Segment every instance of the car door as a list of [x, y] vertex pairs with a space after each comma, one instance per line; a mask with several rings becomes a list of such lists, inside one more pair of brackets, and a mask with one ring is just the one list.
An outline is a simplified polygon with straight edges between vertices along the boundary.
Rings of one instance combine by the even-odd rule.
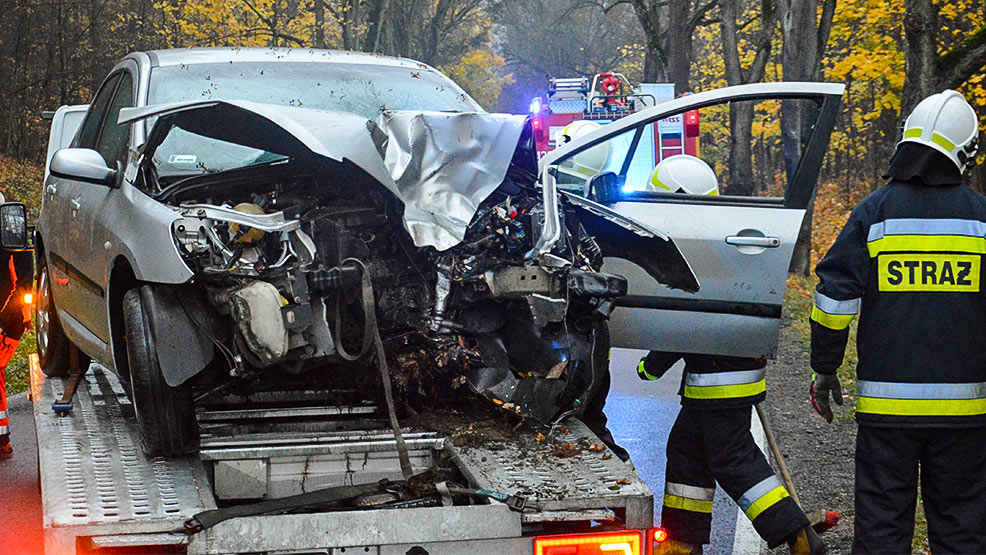
[[[787, 274], [798, 233], [819, 172], [844, 89], [843, 85], [818, 83], [770, 83], [731, 87], [690, 95], [635, 113], [548, 154], [541, 162], [542, 170], [553, 165], [560, 177], [558, 186], [568, 194], [595, 198], [622, 215], [665, 232], [675, 241], [701, 285], [695, 294], [668, 289], [627, 259], [607, 258], [602, 271], [624, 275], [629, 280], [629, 294], [617, 300], [611, 319], [612, 346], [681, 352], [755, 357], [772, 356], [776, 346]], [[717, 196], [697, 196], [658, 190], [648, 185], [661, 145], [641, 139], [653, 124], [688, 112], [699, 115], [699, 139], [692, 152], [711, 166], [718, 176], [720, 188]], [[618, 191], [604, 194], [590, 190], [591, 175], [610, 171], [617, 174]], [[797, 123], [784, 140], [780, 123], [781, 114]], [[786, 151], [798, 162], [788, 168], [782, 153]], [[744, 132], [745, 125], [731, 125], [733, 121], [749, 121], [749, 134]]]
[[136, 85], [135, 76], [128, 64], [121, 72], [118, 85], [110, 102], [93, 148], [100, 153], [108, 166], [119, 170], [120, 182], [116, 187], [86, 183], [73, 183], [70, 189], [70, 199], [73, 225], [80, 229], [86, 250], [85, 255], [74, 259], [73, 263], [84, 286], [78, 290], [85, 300], [83, 309], [78, 316], [79, 321], [103, 342], [108, 344], [110, 336], [106, 295], [111, 257], [115, 251], [114, 246], [118, 239], [110, 229], [115, 221], [126, 217], [130, 211], [117, 208], [124, 193], [120, 187], [130, 152], [130, 124], [119, 124], [118, 120], [121, 109], [135, 107]]
[[[78, 224], [78, 210], [80, 206], [80, 195], [86, 188], [94, 186], [68, 179], [49, 175], [44, 186], [42, 214], [39, 224], [43, 238], [53, 298], [66, 333], [72, 341], [91, 354], [105, 342], [105, 338], [99, 336], [83, 322], [90, 320], [84, 315], [92, 309], [92, 295], [99, 291], [91, 279], [80, 271], [79, 267], [91, 251], [90, 237], [86, 230]], [[98, 91], [72, 144], [73, 147], [95, 148], [108, 108], [122, 76], [122, 72], [117, 71], [108, 76]]]

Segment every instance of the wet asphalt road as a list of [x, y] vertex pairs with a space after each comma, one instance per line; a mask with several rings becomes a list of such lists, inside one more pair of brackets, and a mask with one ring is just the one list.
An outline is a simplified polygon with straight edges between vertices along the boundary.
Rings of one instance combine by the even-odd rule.
[[[643, 351], [614, 350], [611, 362], [613, 383], [606, 410], [614, 436], [630, 453], [639, 474], [653, 489], [655, 496], [655, 522], [659, 520], [664, 478], [665, 450], [666, 438], [679, 409], [677, 393], [681, 370], [680, 364], [657, 382], [642, 382], [636, 376], [635, 367]], [[37, 470], [37, 455], [31, 406], [25, 393], [10, 397], [12, 440], [15, 451], [14, 458], [0, 462], [0, 554], [33, 554], [42, 552], [42, 520]], [[737, 509], [721, 490], [717, 490], [714, 514], [712, 543], [704, 551], [709, 554], [727, 554], [733, 551]]]

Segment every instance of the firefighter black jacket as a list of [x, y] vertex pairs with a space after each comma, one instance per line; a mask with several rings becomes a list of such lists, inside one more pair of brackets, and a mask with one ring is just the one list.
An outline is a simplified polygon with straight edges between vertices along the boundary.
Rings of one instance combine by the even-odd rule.
[[842, 363], [852, 317], [859, 313], [857, 340], [858, 361], [856, 370], [858, 381], [857, 420], [861, 425], [922, 426], [986, 426], [986, 303], [981, 276], [986, 245], [986, 197], [960, 184], [928, 185], [919, 174], [907, 179], [891, 179], [889, 183], [863, 200], [852, 213], [841, 234], [815, 270], [820, 280], [811, 317], [811, 367], [816, 373], [834, 374]]

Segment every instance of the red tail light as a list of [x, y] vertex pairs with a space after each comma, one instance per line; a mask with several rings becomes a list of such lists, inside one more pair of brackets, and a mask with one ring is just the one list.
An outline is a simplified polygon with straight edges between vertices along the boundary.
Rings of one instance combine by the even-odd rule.
[[534, 541], [534, 555], [645, 555], [643, 549], [643, 534], [638, 531], [624, 531], [593, 534], [580, 534], [536, 537]]
[[656, 547], [660, 544], [666, 542], [669, 538], [668, 532], [662, 528], [652, 528], [647, 533], [647, 548], [646, 555], [652, 555]]
[[692, 137], [698, 136], [699, 132], [700, 115], [698, 110], [692, 110], [685, 113], [685, 136]]

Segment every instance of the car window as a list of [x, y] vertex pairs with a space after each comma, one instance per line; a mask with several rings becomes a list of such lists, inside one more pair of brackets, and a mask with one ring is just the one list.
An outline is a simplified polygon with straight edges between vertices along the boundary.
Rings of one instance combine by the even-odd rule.
[[161, 144], [156, 148], [152, 160], [159, 175], [178, 176], [194, 175], [204, 172], [217, 172], [236, 168], [289, 159], [286, 155], [254, 148], [200, 135], [177, 127], [171, 127]]
[[133, 80], [130, 73], [124, 71], [117, 91], [110, 105], [103, 123], [101, 132], [97, 142], [96, 149], [104, 158], [108, 166], [113, 167], [116, 160], [125, 164], [129, 137], [130, 124], [122, 124], [117, 123], [121, 108], [134, 106]]
[[[792, 150], [798, 160], [812, 131], [819, 112], [813, 99], [768, 100], [744, 100], [715, 104], [669, 116], [659, 121], [632, 128], [591, 148], [559, 160], [559, 173], [568, 175], [558, 179], [570, 183], [577, 174], [576, 184], [561, 185], [567, 190], [574, 191], [596, 174], [610, 171], [617, 174], [624, 192], [645, 195], [673, 193], [686, 194], [680, 189], [673, 190], [655, 178], [655, 169], [661, 161], [675, 155], [686, 154], [698, 157], [714, 171], [719, 183], [717, 195], [776, 198], [783, 198], [788, 175], [796, 170], [797, 164], [787, 169], [783, 153], [785, 148]], [[786, 146], [781, 136], [780, 118], [782, 110], [791, 112], [803, 124], [792, 132], [792, 139]]]
[[98, 135], [105, 113], [117, 84], [119, 81], [121, 73], [116, 73], [107, 79], [97, 93], [91, 104], [89, 111], [83, 124], [77, 141], [75, 146], [83, 148], [95, 148]]

